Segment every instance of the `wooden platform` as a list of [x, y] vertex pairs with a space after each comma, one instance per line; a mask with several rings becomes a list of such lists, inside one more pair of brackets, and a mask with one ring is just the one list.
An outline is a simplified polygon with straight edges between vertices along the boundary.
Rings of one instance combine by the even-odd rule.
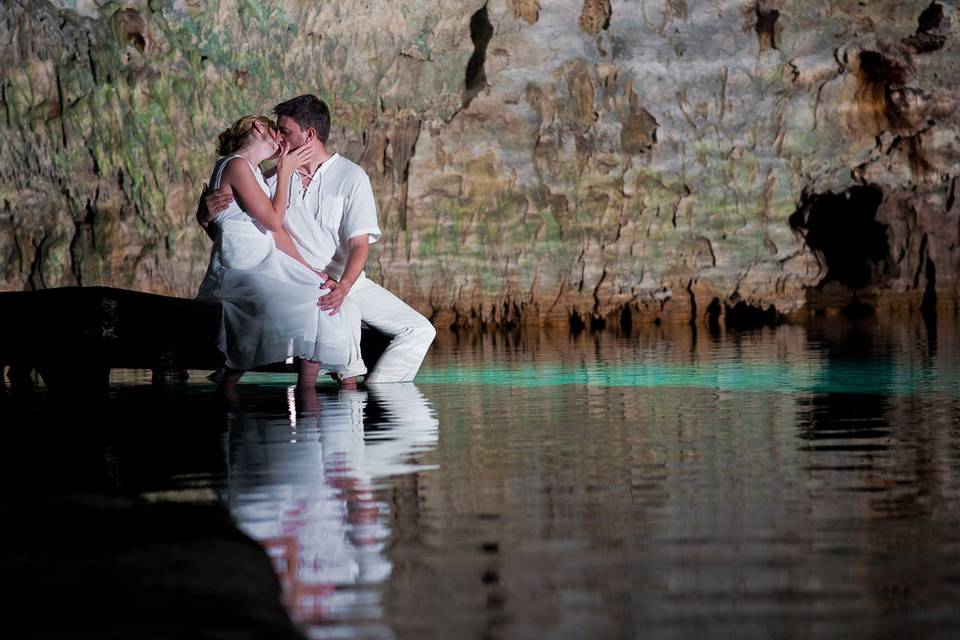
[[[11, 383], [14, 387], [31, 387], [31, 370], [37, 370], [51, 389], [80, 388], [87, 389], [106, 388], [111, 368], [151, 369], [155, 383], [169, 382], [182, 376], [187, 369], [215, 369], [223, 365], [223, 356], [216, 347], [221, 307], [193, 300], [106, 287], [67, 287], [34, 291], [0, 293], [0, 367], [9, 366]], [[364, 360], [371, 366], [386, 345], [386, 338], [365, 328], [363, 335]], [[257, 369], [263, 371], [288, 371], [286, 364], [279, 364]]]

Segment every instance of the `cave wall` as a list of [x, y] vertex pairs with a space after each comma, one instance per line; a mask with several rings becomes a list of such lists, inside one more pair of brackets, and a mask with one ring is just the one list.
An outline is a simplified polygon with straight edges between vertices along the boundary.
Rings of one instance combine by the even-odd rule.
[[[705, 321], [736, 307], [790, 313], [848, 302], [852, 295], [876, 308], [915, 309], [933, 296], [940, 309], [955, 310], [958, 301], [960, 134], [956, 2], [683, 1], [503, 0], [284, 2], [160, 0], [125, 2], [11, 0], [0, 7], [0, 41], [6, 42], [0, 67], [0, 282], [5, 290], [101, 284], [191, 297], [205, 268], [210, 244], [193, 220], [197, 192], [213, 164], [215, 135], [241, 114], [268, 111], [275, 102], [303, 92], [315, 92], [330, 103], [334, 120], [330, 146], [363, 165], [373, 179], [385, 235], [372, 252], [368, 273], [442, 324], [471, 325], [539, 322]], [[806, 237], [832, 228], [835, 216], [852, 243], [874, 243], [863, 253], [865, 281], [843, 282], [833, 254]]]

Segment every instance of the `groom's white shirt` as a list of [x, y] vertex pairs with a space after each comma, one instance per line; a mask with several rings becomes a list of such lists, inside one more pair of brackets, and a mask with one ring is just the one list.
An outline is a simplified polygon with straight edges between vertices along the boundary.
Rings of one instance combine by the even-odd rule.
[[[361, 167], [338, 154], [334, 154], [319, 166], [307, 187], [303, 187], [300, 177], [296, 172], [291, 178], [289, 203], [284, 218], [283, 226], [293, 238], [303, 258], [315, 268], [323, 270], [338, 281], [343, 275], [349, 252], [349, 239], [366, 234], [371, 244], [380, 239], [381, 233], [377, 220], [376, 204], [369, 178]], [[272, 192], [276, 189], [276, 174], [266, 180]]]

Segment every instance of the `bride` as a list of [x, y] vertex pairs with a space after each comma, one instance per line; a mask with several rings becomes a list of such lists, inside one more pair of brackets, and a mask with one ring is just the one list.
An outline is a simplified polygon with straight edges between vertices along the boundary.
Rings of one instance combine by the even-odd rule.
[[[277, 159], [278, 185], [289, 185], [292, 174], [312, 156], [313, 148], [301, 147], [292, 151], [279, 138], [274, 122], [265, 116], [249, 115], [238, 120], [218, 137], [218, 152], [222, 156], [215, 165], [210, 182], [211, 189], [222, 188], [235, 196], [232, 204], [213, 219], [207, 232], [215, 239], [207, 271], [196, 298], [223, 305], [218, 347], [227, 359], [222, 385], [229, 388], [236, 384], [245, 370], [299, 356], [298, 387], [314, 387], [321, 368], [333, 374], [347, 369], [360, 358], [360, 312], [353, 303], [345, 300], [338, 314], [329, 315], [318, 307], [318, 298], [326, 293], [322, 273], [315, 270], [302, 258], [282, 224], [290, 189], [279, 187], [272, 198], [258, 164], [267, 159]], [[344, 387], [355, 388], [355, 377], [341, 381]]]

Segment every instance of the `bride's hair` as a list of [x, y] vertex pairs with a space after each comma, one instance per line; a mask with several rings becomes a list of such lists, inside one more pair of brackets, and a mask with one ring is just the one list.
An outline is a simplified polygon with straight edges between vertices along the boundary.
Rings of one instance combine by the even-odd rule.
[[259, 123], [270, 129], [276, 129], [276, 125], [273, 120], [265, 116], [259, 115], [246, 115], [238, 120], [219, 135], [217, 150], [221, 156], [225, 156], [235, 152], [243, 145], [250, 133], [254, 124]]

